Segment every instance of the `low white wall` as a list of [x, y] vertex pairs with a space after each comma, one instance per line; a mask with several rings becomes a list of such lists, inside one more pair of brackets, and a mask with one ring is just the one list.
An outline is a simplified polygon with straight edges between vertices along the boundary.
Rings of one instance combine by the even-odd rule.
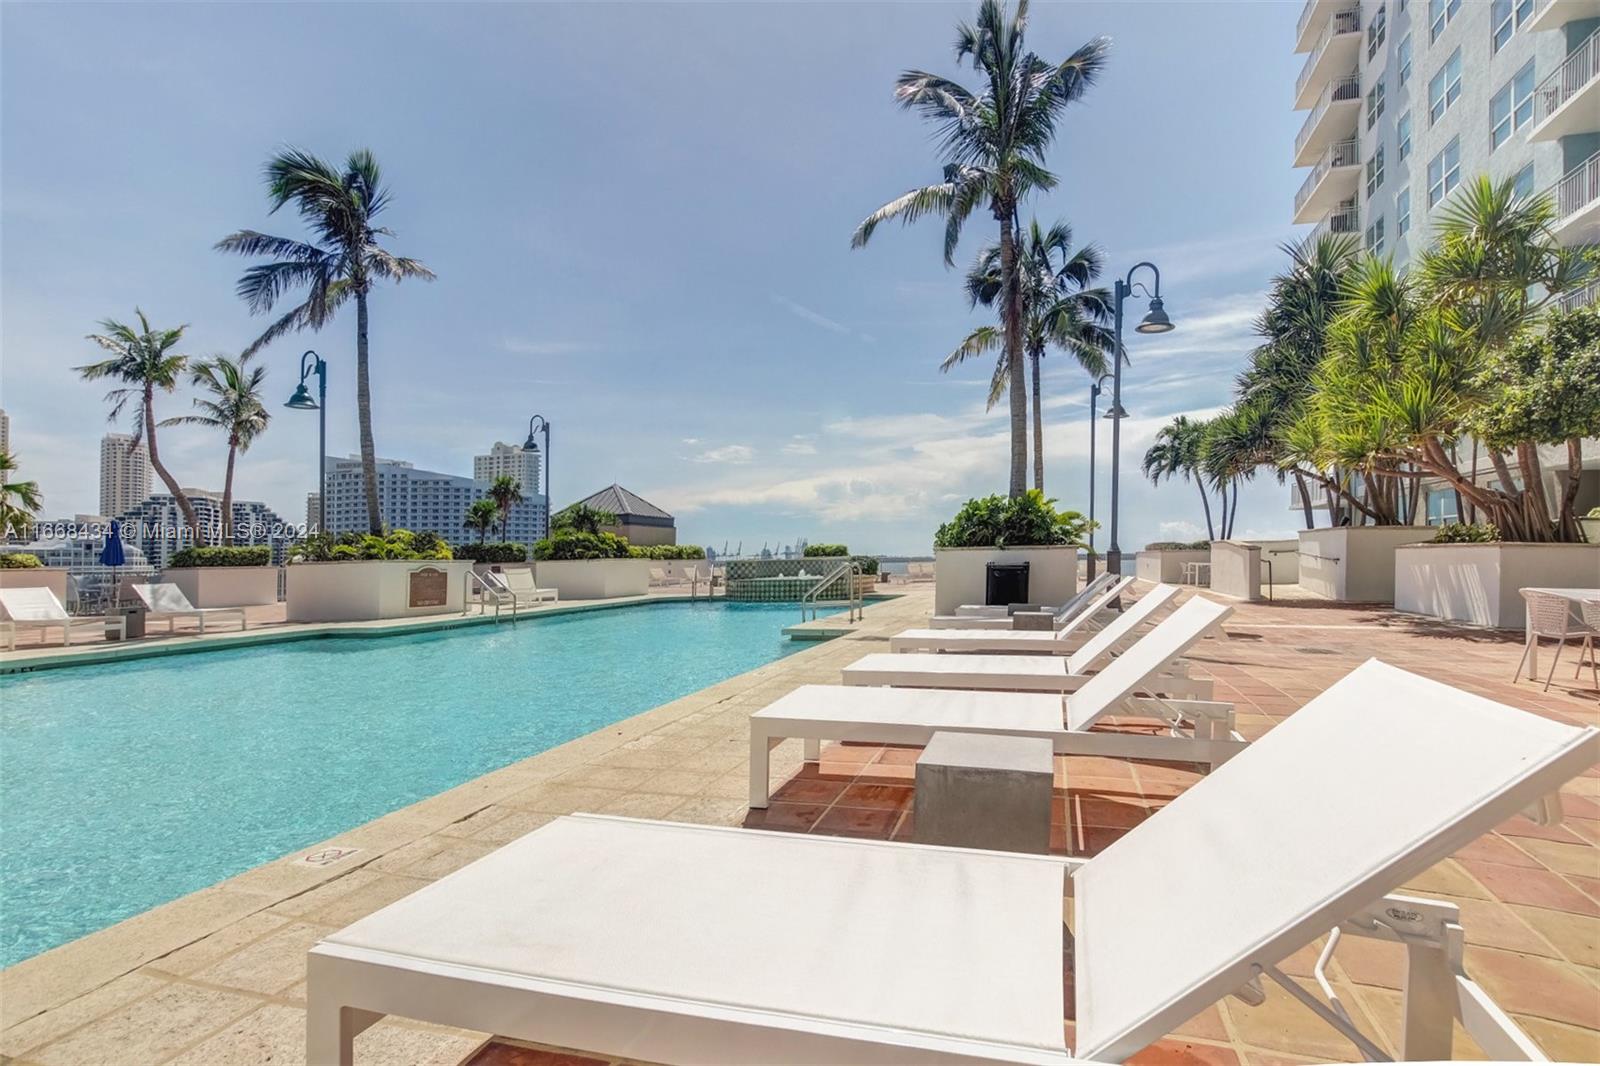
[[955, 548], [935, 550], [935, 614], [953, 614], [959, 605], [985, 603], [986, 565], [991, 562], [1017, 563], [1026, 561], [1030, 564], [1027, 602], [1060, 606], [1077, 592], [1077, 548], [1070, 546], [1039, 546], [1007, 549], [989, 548]]
[[1487, 544], [1428, 544], [1403, 547], [1395, 553], [1395, 605], [1398, 610], [1497, 628], [1521, 628], [1525, 622], [1525, 604], [1519, 590], [1528, 587], [1600, 588], [1600, 545], [1563, 544], [1491, 543]]
[[1184, 564], [1192, 562], [1211, 562], [1211, 551], [1202, 549], [1188, 550], [1158, 550], [1144, 549], [1137, 553], [1136, 576], [1139, 580], [1155, 583], [1177, 584], [1182, 580]]
[[1296, 584], [1299, 579], [1299, 539], [1253, 540], [1248, 542], [1261, 547], [1261, 582], [1267, 585], [1269, 578], [1267, 563], [1271, 563], [1270, 584]]
[[1210, 556], [1210, 589], [1215, 593], [1249, 601], [1261, 599], [1261, 546], [1254, 543], [1231, 540], [1212, 541]]
[[49, 588], [64, 606], [67, 601], [67, 589], [68, 569], [62, 568], [39, 567], [28, 569], [8, 569], [0, 570], [0, 588]]
[[[312, 562], [293, 564], [287, 568], [286, 592], [288, 621], [295, 622], [357, 621], [463, 612], [465, 577], [473, 565], [467, 560], [375, 560], [369, 561]], [[425, 568], [437, 569], [445, 573], [444, 604], [420, 607], [409, 606], [411, 573]]]
[[161, 572], [161, 581], [176, 584], [195, 607], [225, 607], [275, 604], [278, 600], [278, 568], [271, 566], [253, 567], [216, 567], [170, 568]]
[[1309, 592], [1334, 601], [1392, 603], [1395, 596], [1395, 552], [1399, 547], [1430, 541], [1436, 530], [1425, 526], [1386, 526], [1382, 527], [1341, 527], [1306, 530], [1299, 532], [1298, 584]]
[[595, 560], [573, 560], [539, 561], [534, 566], [538, 587], [557, 589], [562, 600], [603, 599], [647, 594], [649, 587], [649, 570], [660, 565], [648, 559], [599, 559]]

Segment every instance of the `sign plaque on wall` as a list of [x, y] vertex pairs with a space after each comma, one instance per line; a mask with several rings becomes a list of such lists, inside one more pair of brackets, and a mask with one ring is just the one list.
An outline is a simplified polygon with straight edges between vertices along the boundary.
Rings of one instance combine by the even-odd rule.
[[410, 572], [408, 607], [413, 608], [444, 606], [447, 601], [448, 574], [444, 570], [433, 567], [423, 567]]

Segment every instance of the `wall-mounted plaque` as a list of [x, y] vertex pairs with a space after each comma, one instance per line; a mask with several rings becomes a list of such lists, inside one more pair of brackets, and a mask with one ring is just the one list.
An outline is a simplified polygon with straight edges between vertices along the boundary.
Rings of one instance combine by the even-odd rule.
[[408, 607], [415, 608], [443, 606], [447, 603], [448, 586], [448, 575], [446, 571], [433, 567], [423, 567], [410, 572]]

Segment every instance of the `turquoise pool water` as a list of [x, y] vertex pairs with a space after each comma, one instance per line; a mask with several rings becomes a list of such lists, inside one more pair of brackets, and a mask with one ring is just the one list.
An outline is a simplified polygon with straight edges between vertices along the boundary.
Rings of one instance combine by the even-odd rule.
[[664, 603], [391, 638], [317, 640], [0, 676], [0, 965], [11, 964], [480, 775], [798, 650], [779, 631], [798, 620], [794, 604]]

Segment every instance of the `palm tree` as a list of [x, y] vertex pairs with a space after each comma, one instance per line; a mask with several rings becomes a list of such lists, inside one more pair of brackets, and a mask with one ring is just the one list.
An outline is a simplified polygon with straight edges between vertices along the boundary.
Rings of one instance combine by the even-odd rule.
[[36, 481], [14, 481], [13, 476], [19, 467], [14, 456], [11, 452], [0, 451], [0, 538], [13, 536], [26, 537], [28, 528], [42, 505], [39, 489]]
[[193, 406], [201, 413], [164, 419], [159, 425], [198, 425], [221, 430], [226, 434], [228, 445], [222, 501], [222, 543], [231, 545], [233, 538], [232, 500], [236, 457], [247, 451], [257, 436], [263, 433], [271, 417], [261, 399], [261, 387], [266, 373], [264, 366], [246, 370], [245, 359], [234, 360], [220, 356], [197, 364], [191, 370], [191, 383], [206, 390], [210, 397], [193, 399]]
[[192, 535], [199, 541], [200, 527], [193, 505], [160, 458], [156, 435], [157, 422], [154, 411], [155, 391], [173, 392], [189, 357], [174, 351], [188, 325], [162, 330], [153, 329], [143, 311], [136, 309], [139, 329], [108, 318], [99, 324], [105, 332], [86, 337], [114, 357], [74, 368], [84, 380], [114, 379], [123, 385], [107, 393], [105, 398], [112, 406], [107, 420], [114, 421], [133, 402], [133, 438], [130, 449], [145, 440], [150, 464], [176, 502]]
[[507, 539], [509, 516], [512, 509], [525, 498], [521, 491], [520, 481], [509, 475], [499, 475], [491, 484], [487, 496], [496, 506], [500, 518], [502, 542]]
[[938, 126], [944, 164], [942, 182], [912, 190], [874, 211], [855, 230], [851, 247], [864, 247], [880, 223], [897, 217], [906, 225], [930, 214], [945, 218], [944, 260], [951, 267], [964, 222], [984, 204], [999, 225], [1000, 315], [1010, 400], [1011, 436], [1009, 496], [1020, 497], [1027, 488], [1027, 414], [1024, 377], [1022, 307], [1016, 240], [1017, 205], [1032, 191], [1053, 189], [1058, 180], [1043, 165], [1061, 111], [1085, 94], [1105, 65], [1110, 43], [1102, 37], [1088, 42], [1060, 64], [1052, 64], [1025, 49], [1028, 1], [1020, 0], [1011, 14], [1002, 0], [982, 0], [976, 22], [959, 24], [955, 49], [957, 64], [969, 60], [982, 81], [976, 93], [947, 78], [917, 70], [905, 71], [897, 81], [895, 97], [904, 108], [915, 109]]
[[477, 531], [479, 544], [483, 544], [488, 533], [493, 527], [499, 515], [499, 507], [493, 499], [487, 497], [475, 501], [468, 507], [462, 528]]
[[377, 487], [370, 393], [368, 295], [375, 280], [433, 279], [435, 275], [417, 260], [395, 256], [377, 242], [393, 233], [374, 221], [390, 201], [375, 156], [365, 148], [351, 152], [342, 171], [299, 149], [287, 149], [269, 160], [264, 170], [273, 213], [292, 201], [318, 244], [243, 229], [218, 242], [216, 249], [248, 256], [270, 256], [274, 260], [248, 268], [236, 288], [253, 313], [269, 313], [285, 293], [304, 286], [307, 298], [270, 325], [242, 354], [245, 359], [280, 336], [308, 328], [319, 331], [349, 299], [356, 304], [357, 400], [364, 487], [371, 534], [383, 533]]
[[[1043, 490], [1043, 442], [1041, 361], [1052, 344], [1070, 354], [1092, 378], [1107, 372], [1106, 354], [1115, 348], [1114, 334], [1107, 326], [1113, 315], [1110, 293], [1103, 288], [1088, 288], [1102, 270], [1103, 256], [1093, 244], [1073, 250], [1071, 225], [1059, 220], [1046, 231], [1036, 219], [1030, 222], [1020, 250], [1018, 269], [1023, 306], [1023, 344], [1031, 377], [1034, 438], [1034, 487]], [[966, 288], [971, 304], [992, 307], [1002, 291], [999, 247], [993, 243], [984, 249], [967, 275]], [[983, 326], [971, 332], [940, 366], [946, 372], [970, 357], [1003, 347], [1004, 327]], [[1008, 387], [1008, 368], [1003, 355], [997, 362], [987, 403], [992, 407]]]
[[1147, 451], [1142, 462], [1143, 473], [1157, 486], [1163, 478], [1169, 479], [1180, 476], [1195, 482], [1201, 495], [1209, 539], [1216, 537], [1209, 501], [1201, 471], [1201, 446], [1205, 435], [1206, 423], [1193, 421], [1186, 416], [1179, 415], [1157, 432], [1154, 443]]

